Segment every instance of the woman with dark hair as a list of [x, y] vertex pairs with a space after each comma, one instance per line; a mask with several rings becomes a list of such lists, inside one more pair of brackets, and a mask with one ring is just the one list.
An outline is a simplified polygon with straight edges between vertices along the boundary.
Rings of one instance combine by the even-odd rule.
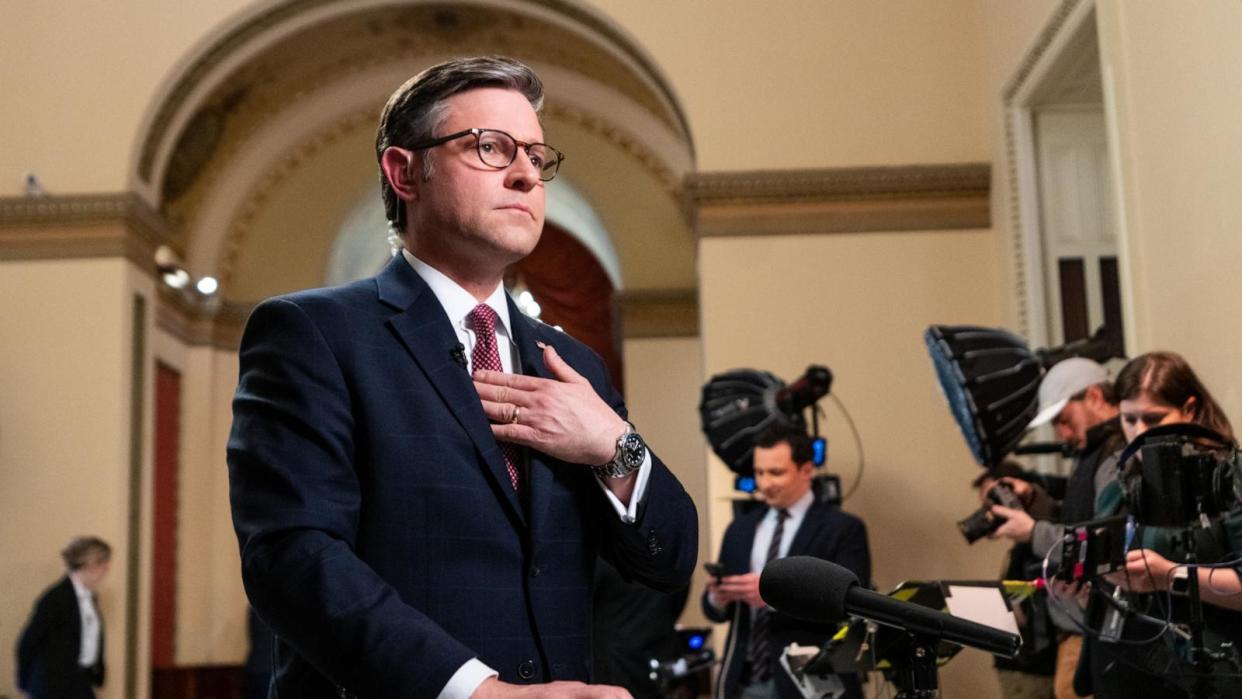
[[[1152, 352], [1130, 360], [1114, 381], [1124, 435], [1130, 443], [1155, 426], [1182, 423], [1198, 424], [1220, 434], [1223, 443], [1210, 445], [1220, 460], [1235, 460], [1236, 441], [1229, 419], [1183, 357], [1173, 352]], [[1136, 633], [1132, 631], [1121, 644], [1093, 642], [1090, 662], [1097, 697], [1161, 696], [1186, 697], [1194, 680], [1185, 647], [1170, 630], [1151, 625]], [[1237, 482], [1242, 470], [1234, 461], [1234, 502], [1222, 516], [1191, 531], [1195, 541], [1200, 599], [1205, 603], [1206, 643], [1214, 650], [1220, 650], [1225, 642], [1238, 648], [1242, 635], [1242, 581], [1235, 566], [1212, 565], [1236, 560], [1242, 550], [1242, 502], [1237, 502]], [[1188, 528], [1147, 526], [1139, 520], [1124, 568], [1106, 576], [1106, 580], [1124, 591], [1140, 594], [1131, 604], [1151, 617], [1184, 623], [1190, 618], [1185, 596], [1187, 571], [1185, 538]], [[1120, 479], [1101, 492], [1097, 500], [1097, 517], [1124, 514], [1123, 484], [1138, 477], [1140, 455], [1118, 465]], [[1226, 681], [1229, 696], [1238, 688], [1234, 672], [1229, 679], [1215, 676], [1218, 691]]]
[[1131, 360], [1118, 375], [1114, 383], [1114, 389], [1119, 400], [1123, 430], [1128, 441], [1132, 441], [1152, 426], [1177, 423], [1195, 423], [1213, 430], [1232, 443], [1236, 443], [1230, 421], [1183, 357], [1173, 352], [1151, 352]]
[[[1173, 352], [1152, 352], [1136, 358], [1125, 366], [1115, 381], [1123, 430], [1128, 442], [1132, 442], [1153, 426], [1179, 423], [1198, 424], [1220, 434], [1231, 446], [1236, 444], [1230, 421], [1183, 357]], [[1186, 567], [1147, 547], [1129, 551], [1125, 571], [1115, 574], [1115, 583], [1122, 588], [1137, 592], [1169, 591], [1178, 572], [1183, 575]], [[1242, 611], [1242, 581], [1235, 569], [1199, 568], [1201, 598], [1206, 603]], [[1228, 529], [1231, 524], [1227, 516], [1224, 526]]]

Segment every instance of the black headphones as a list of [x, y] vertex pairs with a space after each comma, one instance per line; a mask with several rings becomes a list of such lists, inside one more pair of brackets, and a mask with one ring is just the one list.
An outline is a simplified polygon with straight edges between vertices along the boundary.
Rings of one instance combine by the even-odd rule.
[[[1233, 441], [1206, 427], [1193, 423], [1178, 423], [1153, 427], [1137, 437], [1122, 451], [1118, 467], [1123, 471], [1128, 462], [1145, 447], [1161, 447], [1182, 452], [1163, 459], [1156, 458], [1159, 452], [1141, 466], [1139, 477], [1122, 478], [1123, 496], [1128, 509], [1141, 524], [1160, 526], [1185, 526], [1201, 512], [1210, 516], [1229, 511], [1239, 503], [1239, 495], [1234, 485], [1236, 446]], [[1186, 445], [1192, 446], [1194, 454], [1186, 454]], [[1172, 468], [1167, 467], [1170, 461], [1174, 462]]]

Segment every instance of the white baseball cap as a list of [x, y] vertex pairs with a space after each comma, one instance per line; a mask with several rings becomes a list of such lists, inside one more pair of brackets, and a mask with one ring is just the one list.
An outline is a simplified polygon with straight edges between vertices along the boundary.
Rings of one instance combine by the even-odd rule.
[[1028, 430], [1049, 422], [1058, 415], [1072, 397], [1084, 391], [1091, 386], [1108, 381], [1108, 371], [1096, 361], [1080, 357], [1071, 357], [1056, 364], [1045, 373], [1038, 391], [1039, 409], [1037, 414], [1028, 425]]

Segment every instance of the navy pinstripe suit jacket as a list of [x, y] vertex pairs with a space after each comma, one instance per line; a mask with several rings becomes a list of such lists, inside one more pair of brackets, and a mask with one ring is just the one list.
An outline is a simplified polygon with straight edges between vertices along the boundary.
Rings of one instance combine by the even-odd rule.
[[[591, 584], [596, 557], [603, 554], [630, 578], [668, 592], [687, 585], [697, 554], [697, 518], [693, 504], [674, 476], [656, 459], [636, 524], [622, 523], [587, 469], [530, 450], [523, 494], [515, 493], [470, 378], [452, 356], [458, 341], [437, 298], [402, 256], [397, 256], [377, 277], [336, 288], [301, 292], [264, 301], [252, 314], [243, 338], [228, 455], [234, 524], [240, 541], [244, 584], [255, 610], [276, 632], [275, 671], [278, 696], [434, 697], [461, 664], [476, 656], [512, 683], [589, 678]], [[510, 315], [523, 373], [551, 378], [535, 341], [551, 344], [622, 417], [626, 412], [597, 355], [570, 337], [519, 314], [510, 299]]]

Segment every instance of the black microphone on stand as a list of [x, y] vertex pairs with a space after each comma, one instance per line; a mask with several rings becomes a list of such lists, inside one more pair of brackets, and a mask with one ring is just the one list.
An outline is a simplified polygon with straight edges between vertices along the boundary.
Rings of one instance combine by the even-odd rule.
[[856, 576], [846, 568], [821, 559], [805, 556], [794, 556], [776, 560], [765, 566], [760, 579], [760, 591], [762, 599], [780, 612], [808, 621], [829, 623], [843, 621], [851, 614], [912, 633], [983, 650], [1004, 657], [1014, 657], [1021, 644], [1020, 636], [908, 602], [899, 601], [861, 587]]

